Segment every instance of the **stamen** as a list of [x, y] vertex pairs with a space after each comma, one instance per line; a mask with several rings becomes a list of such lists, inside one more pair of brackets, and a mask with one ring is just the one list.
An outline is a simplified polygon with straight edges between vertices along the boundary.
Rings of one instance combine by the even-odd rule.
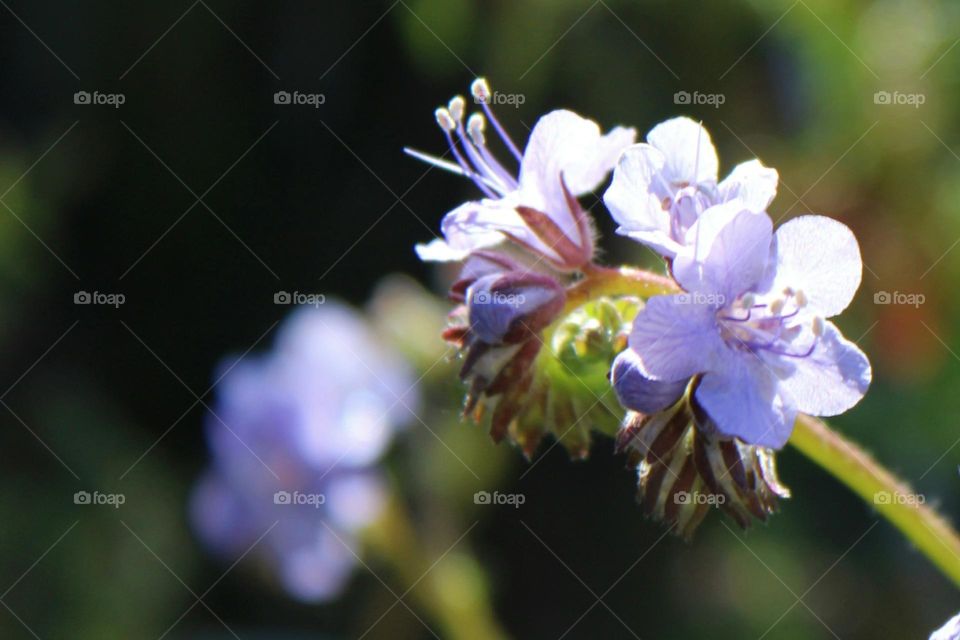
[[484, 78], [478, 78], [471, 84], [471, 91], [476, 101], [481, 104], [482, 109], [507, 147], [518, 161], [522, 161], [522, 154], [494, 115], [492, 110], [489, 104], [491, 96], [489, 86]]
[[798, 289], [795, 293], [795, 300], [798, 308], [802, 308], [806, 306], [808, 302], [807, 298], [803, 291]]
[[473, 166], [465, 159], [451, 133], [453, 131], [457, 130], [459, 121], [454, 119], [450, 112], [447, 108], [441, 107], [435, 111], [435, 116], [446, 138], [451, 151], [464, 171], [465, 175], [469, 176], [481, 191], [487, 196], [492, 198], [496, 197], [495, 193], [485, 184], [483, 176], [479, 175]]
[[485, 145], [485, 138], [484, 134], [486, 123], [484, 118], [481, 114], [475, 113], [469, 117], [467, 124], [467, 129], [470, 136], [474, 143], [479, 147]]
[[453, 131], [456, 127], [456, 123], [452, 117], [448, 109], [443, 107], [441, 107], [435, 110], [435, 116], [438, 124], [444, 132], [448, 132]]
[[465, 101], [463, 97], [458, 95], [451, 99], [448, 105], [449, 113], [456, 122], [460, 122], [463, 117], [465, 109]]
[[812, 328], [813, 334], [818, 338], [824, 334], [825, 328], [825, 320], [821, 317], [817, 316], [813, 318]]
[[753, 307], [755, 303], [755, 296], [751, 293], [747, 293], [741, 297], [740, 302], [740, 306], [746, 309], [749, 309]]
[[[403, 152], [418, 160], [464, 177], [471, 178], [475, 177], [471, 173], [466, 171], [460, 165], [431, 155], [409, 147], [404, 147]], [[476, 176], [485, 182], [486, 186], [497, 188], [497, 184], [493, 183], [483, 176]]]
[[785, 300], [778, 298], [771, 303], [769, 308], [772, 315], [779, 316], [783, 310], [785, 305]]
[[502, 189], [509, 190], [517, 188], [517, 181], [499, 162], [486, 146], [484, 133], [486, 126], [486, 120], [482, 114], [473, 113], [467, 121], [467, 128], [469, 136], [487, 167], [500, 184]]

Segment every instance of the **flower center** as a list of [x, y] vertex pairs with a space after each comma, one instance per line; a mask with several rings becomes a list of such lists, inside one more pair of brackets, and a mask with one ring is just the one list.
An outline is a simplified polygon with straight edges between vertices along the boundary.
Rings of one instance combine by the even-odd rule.
[[[717, 312], [717, 319], [722, 337], [731, 348], [792, 358], [805, 358], [812, 354], [824, 330], [823, 318], [800, 314], [808, 302], [803, 290], [788, 288], [783, 290], [782, 295], [767, 303], [760, 303], [752, 293], [745, 293]], [[798, 336], [802, 335], [805, 322], [809, 322], [813, 339], [806, 345], [796, 344]]]

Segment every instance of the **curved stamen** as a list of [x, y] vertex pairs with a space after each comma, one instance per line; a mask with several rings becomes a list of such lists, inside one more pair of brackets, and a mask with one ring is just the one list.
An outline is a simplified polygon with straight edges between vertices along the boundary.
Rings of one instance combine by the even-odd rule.
[[476, 101], [480, 103], [484, 112], [507, 147], [518, 161], [522, 162], [522, 154], [507, 133], [493, 113], [489, 105], [491, 94], [489, 86], [484, 78], [477, 78], [471, 86], [471, 91]]
[[476, 185], [489, 197], [493, 198], [497, 197], [491, 188], [487, 187], [482, 178], [475, 170], [473, 166], [467, 162], [450, 132], [457, 129], [457, 124], [449, 111], [445, 108], [441, 107], [435, 111], [436, 118], [452, 152], [458, 163], [462, 168], [467, 176], [471, 178]]
[[469, 117], [467, 124], [467, 130], [471, 140], [478, 151], [489, 167], [496, 175], [500, 181], [512, 190], [518, 188], [518, 183], [516, 179], [496, 158], [489, 150], [486, 145], [484, 133], [485, 127], [485, 119], [481, 114], [475, 113]]

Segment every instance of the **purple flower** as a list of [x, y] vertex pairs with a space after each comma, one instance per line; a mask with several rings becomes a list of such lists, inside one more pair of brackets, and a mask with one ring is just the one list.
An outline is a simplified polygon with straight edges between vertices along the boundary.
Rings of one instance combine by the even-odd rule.
[[378, 518], [385, 501], [384, 481], [375, 465], [389, 445], [395, 431], [417, 406], [411, 376], [404, 363], [377, 342], [359, 318], [347, 308], [330, 302], [320, 309], [300, 308], [282, 326], [273, 351], [265, 356], [230, 360], [221, 365], [217, 399], [205, 426], [214, 464], [195, 489], [191, 506], [192, 519], [201, 539], [217, 554], [234, 560], [252, 548], [272, 568], [285, 590], [305, 602], [336, 597], [354, 568], [358, 531]]
[[631, 146], [623, 154], [615, 170], [611, 185], [603, 198], [613, 217], [619, 224], [618, 232], [648, 245], [667, 257], [674, 257], [686, 241], [687, 231], [706, 210], [737, 199], [744, 210], [758, 213], [764, 211], [776, 194], [778, 175], [775, 169], [765, 167], [756, 159], [738, 165], [727, 178], [718, 184], [718, 159], [709, 134], [701, 125], [686, 117], [678, 117], [659, 124], [648, 133], [647, 142]]
[[945, 625], [933, 633], [929, 638], [929, 640], [960, 640], [960, 613], [958, 615], [949, 620]]
[[[449, 143], [456, 165], [410, 150], [406, 152], [423, 160], [471, 178], [486, 197], [463, 204], [447, 214], [441, 224], [444, 238], [416, 247], [421, 259], [441, 261], [462, 260], [475, 251], [496, 245], [508, 238], [540, 256], [556, 267], [569, 271], [592, 260], [594, 237], [589, 217], [575, 198], [597, 188], [613, 167], [621, 152], [635, 140], [635, 130], [618, 127], [603, 136], [597, 124], [570, 111], [558, 110], [543, 116], [533, 128], [525, 150], [522, 154], [500, 125], [489, 106], [490, 91], [485, 80], [479, 79], [471, 86], [474, 99], [482, 106], [485, 116], [475, 112], [464, 124], [465, 100], [456, 96], [447, 107], [436, 110], [437, 119]], [[506, 168], [486, 147], [485, 129], [488, 118], [519, 165], [519, 172]]]
[[797, 412], [821, 416], [837, 415], [857, 404], [871, 382], [871, 367], [865, 355], [827, 320], [847, 307], [860, 283], [862, 265], [857, 240], [845, 225], [823, 216], [803, 216], [782, 225], [775, 235], [768, 215], [753, 213], [737, 200], [705, 210], [684, 235], [684, 245], [673, 261], [673, 273], [684, 294], [652, 297], [634, 321], [628, 350], [618, 357], [613, 369], [613, 382], [623, 405], [649, 414], [676, 402], [691, 377], [699, 378], [694, 396], [721, 436], [738, 438], [747, 443], [780, 449], [789, 438]]

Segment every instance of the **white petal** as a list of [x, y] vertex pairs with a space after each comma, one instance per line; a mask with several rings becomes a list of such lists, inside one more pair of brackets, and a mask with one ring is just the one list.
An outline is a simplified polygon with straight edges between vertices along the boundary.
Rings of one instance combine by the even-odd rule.
[[[801, 412], [816, 416], [833, 416], [843, 413], [858, 403], [865, 393], [872, 379], [871, 367], [867, 358], [855, 344], [845, 339], [832, 323], [826, 322], [824, 333], [811, 354], [804, 358], [789, 358], [795, 368], [792, 374], [781, 382], [781, 388], [787, 390]], [[797, 344], [803, 344], [803, 340], [797, 340]]]
[[647, 141], [665, 154], [667, 178], [677, 186], [686, 186], [681, 183], [693, 185], [711, 181], [715, 183], [718, 177], [718, 162], [717, 155], [709, 134], [706, 129], [690, 118], [678, 117], [659, 124], [647, 134]]
[[775, 169], [766, 167], [758, 160], [753, 160], [737, 165], [727, 178], [720, 183], [719, 188], [721, 201], [728, 201], [736, 198], [742, 201], [745, 207], [751, 211], [758, 212], [766, 210], [776, 195], [778, 182], [778, 173]]
[[659, 178], [666, 161], [662, 152], [647, 144], [638, 144], [630, 147], [623, 153], [615, 169], [611, 184], [604, 196], [604, 201], [612, 216], [619, 225], [618, 232], [653, 247], [671, 258], [679, 247], [670, 234], [670, 213], [663, 209], [662, 197], [673, 196], [662, 189]]
[[424, 260], [447, 261], [461, 260], [474, 251], [496, 245], [505, 240], [504, 233], [510, 233], [519, 239], [545, 251], [549, 255], [555, 255], [528, 228], [514, 209], [516, 193], [498, 200], [488, 199], [482, 201], [468, 202], [451, 211], [445, 216], [441, 225], [444, 240], [435, 240], [426, 245], [419, 245], [417, 249], [418, 255]]
[[535, 208], [548, 214], [572, 240], [578, 241], [579, 234], [564, 197], [560, 182], [561, 174], [572, 194], [579, 195], [595, 190], [613, 167], [622, 151], [634, 141], [635, 130], [619, 127], [603, 136], [597, 124], [570, 111], [556, 110], [540, 118], [530, 136], [521, 164], [519, 181], [521, 194], [520, 204]]
[[825, 216], [807, 215], [790, 220], [776, 231], [776, 273], [771, 291], [778, 291], [786, 287], [802, 290], [808, 299], [807, 313], [829, 317], [840, 313], [848, 306], [860, 285], [862, 274], [862, 263], [858, 243], [853, 233], [846, 225]]

